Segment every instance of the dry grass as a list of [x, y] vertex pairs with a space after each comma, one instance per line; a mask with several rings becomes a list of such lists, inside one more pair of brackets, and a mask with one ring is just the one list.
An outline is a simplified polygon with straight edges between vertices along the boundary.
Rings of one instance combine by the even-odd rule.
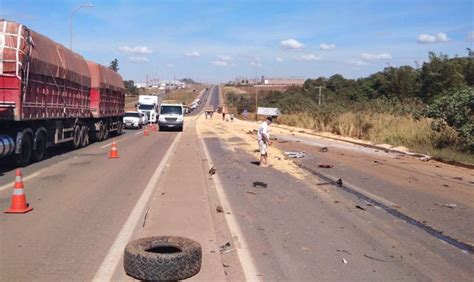
[[[304, 113], [285, 115], [279, 118], [279, 122], [286, 125], [310, 129], [322, 132], [328, 132], [343, 136], [351, 137], [369, 141], [379, 144], [389, 144], [393, 146], [402, 146], [407, 147], [416, 152], [469, 163], [474, 163], [474, 155], [463, 153], [457, 150], [454, 145], [457, 141], [457, 136], [455, 130], [448, 128], [441, 132], [434, 132], [431, 128], [431, 120], [425, 118], [417, 120], [409, 116], [397, 116], [389, 114], [373, 113], [358, 113], [348, 112], [339, 115], [327, 120], [323, 120], [317, 116], [313, 116]], [[440, 150], [438, 145], [441, 143], [450, 145]]]

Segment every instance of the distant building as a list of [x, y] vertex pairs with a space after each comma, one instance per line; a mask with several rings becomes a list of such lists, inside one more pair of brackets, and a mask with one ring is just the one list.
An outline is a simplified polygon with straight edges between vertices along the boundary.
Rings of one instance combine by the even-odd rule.
[[262, 76], [261, 83], [261, 84], [266, 85], [285, 86], [301, 86], [304, 84], [305, 80], [306, 79], [290, 78], [266, 78]]

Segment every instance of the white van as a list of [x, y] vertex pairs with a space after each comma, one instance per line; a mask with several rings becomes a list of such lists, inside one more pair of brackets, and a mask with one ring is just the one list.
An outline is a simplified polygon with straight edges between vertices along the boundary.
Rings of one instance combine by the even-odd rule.
[[159, 114], [158, 123], [160, 131], [165, 128], [175, 128], [182, 132], [184, 124], [184, 109], [182, 104], [172, 103], [161, 103], [159, 110]]

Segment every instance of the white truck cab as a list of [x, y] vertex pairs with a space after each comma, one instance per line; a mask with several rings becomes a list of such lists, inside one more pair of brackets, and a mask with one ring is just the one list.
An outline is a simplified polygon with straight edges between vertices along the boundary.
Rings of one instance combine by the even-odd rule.
[[157, 110], [158, 102], [158, 96], [154, 95], [140, 95], [139, 98], [137, 110], [141, 113], [145, 114], [147, 116], [149, 124], [150, 123], [155, 123], [157, 122], [158, 114]]
[[158, 123], [160, 131], [165, 128], [175, 128], [182, 132], [184, 123], [184, 108], [182, 104], [176, 103], [169, 103], [165, 102], [160, 105]]

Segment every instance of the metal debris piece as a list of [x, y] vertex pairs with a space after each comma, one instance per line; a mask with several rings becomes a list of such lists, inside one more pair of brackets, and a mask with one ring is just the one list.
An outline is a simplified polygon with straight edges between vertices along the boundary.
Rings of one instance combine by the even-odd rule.
[[305, 156], [305, 152], [303, 151], [299, 151], [295, 152], [285, 152], [284, 154], [291, 158], [304, 158]]
[[428, 156], [426, 156], [419, 158], [421, 161], [426, 162], [430, 160], [431, 160], [432, 157]]
[[[401, 254], [399, 259], [391, 260], [386, 260], [377, 258], [364, 254], [364, 257], [374, 260], [382, 262], [398, 262], [403, 260], [403, 256], [401, 256]], [[393, 257], [392, 255], [391, 257]]]
[[213, 165], [209, 171], [209, 174], [212, 175], [214, 175], [216, 172], [216, 170], [214, 166]]
[[321, 147], [319, 151], [325, 153], [323, 152], [328, 152], [328, 148], [326, 147]]
[[333, 165], [327, 164], [320, 164], [319, 167], [322, 168], [333, 168]]
[[335, 251], [346, 253], [350, 255], [352, 255], [350, 252], [344, 249], [338, 249]]
[[363, 207], [359, 205], [354, 206], [358, 209], [365, 210], [363, 211], [367, 210]]
[[256, 195], [258, 194], [252, 191], [246, 191], [246, 193], [254, 195]]
[[228, 242], [223, 245], [221, 245], [219, 251], [222, 253], [228, 252], [232, 246], [230, 242]]
[[253, 187], [256, 187], [267, 188], [268, 185], [266, 185], [268, 184], [260, 181], [256, 181], [254, 182], [253, 183]]
[[339, 178], [336, 182], [336, 183], [338, 186], [342, 186], [343, 184], [343, 182], [341, 178]]
[[219, 213], [223, 213], [224, 211], [225, 210], [221, 207], [223, 206], [217, 205], [216, 208], [216, 212]]
[[434, 203], [434, 205], [436, 205], [444, 207], [453, 208], [457, 208], [458, 206], [456, 204], [452, 203], [445, 204], [439, 203]]
[[347, 264], [348, 263], [346, 259], [344, 258], [342, 258], [342, 262], [345, 264]]

